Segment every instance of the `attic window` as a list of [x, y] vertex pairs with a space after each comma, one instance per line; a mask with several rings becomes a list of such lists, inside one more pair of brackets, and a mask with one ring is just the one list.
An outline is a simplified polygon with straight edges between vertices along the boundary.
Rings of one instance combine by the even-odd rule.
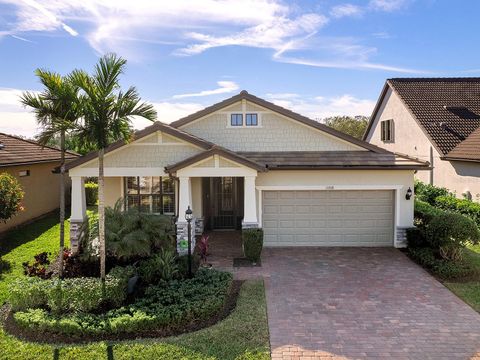
[[239, 113], [233, 113], [235, 114], [231, 114], [231, 126], [243, 126], [243, 114]]
[[381, 140], [384, 142], [393, 142], [394, 140], [394, 124], [393, 119], [389, 119], [391, 120], [387, 120], [381, 121]]
[[246, 115], [246, 126], [257, 126], [258, 124], [258, 117], [256, 113], [249, 113], [247, 114]]
[[444, 109], [457, 116], [462, 119], [480, 119], [480, 116], [467, 108], [464, 106], [446, 106], [445, 104]]
[[5, 147], [6, 146], [2, 143], [0, 143], [0, 150], [3, 150]]

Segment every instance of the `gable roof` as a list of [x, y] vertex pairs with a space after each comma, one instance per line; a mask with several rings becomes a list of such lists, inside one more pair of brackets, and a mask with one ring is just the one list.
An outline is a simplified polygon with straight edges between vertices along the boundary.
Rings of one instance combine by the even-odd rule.
[[260, 171], [266, 171], [266, 166], [259, 163], [255, 161], [243, 156], [238, 153], [229, 150], [219, 146], [215, 145], [210, 149], [183, 160], [175, 164], [170, 165], [165, 168], [166, 172], [171, 173], [181, 169], [205, 159], [214, 155], [219, 155], [228, 159], [236, 162], [246, 166], [253, 169]]
[[[0, 133], [0, 167], [15, 166], [22, 165], [60, 161], [61, 156], [61, 152], [59, 149], [47, 146], [43, 146], [33, 141], [24, 139], [3, 133]], [[65, 155], [65, 160], [71, 160], [77, 158], [79, 155], [68, 150]]]
[[369, 143], [346, 134], [336, 130], [326, 125], [280, 106], [250, 94], [243, 89], [240, 93], [220, 102], [171, 123], [172, 127], [178, 128], [224, 108], [234, 104], [240, 101], [245, 100], [280, 114], [303, 124], [324, 132], [345, 141], [349, 142], [365, 149], [380, 153], [386, 152], [386, 150]]
[[[373, 113], [364, 136], [364, 140], [371, 129], [376, 116], [389, 88], [397, 94], [408, 110], [442, 157], [448, 158], [450, 153], [480, 127], [480, 78], [393, 78], [387, 80]], [[456, 156], [462, 156], [465, 152], [461, 147], [456, 152]], [[480, 152], [479, 147], [476, 152]]]
[[[151, 125], [142, 130], [136, 131], [133, 136], [132, 141], [138, 140], [159, 131], [168, 134], [205, 149], [211, 148], [214, 144], [176, 128], [162, 122], [156, 121]], [[93, 151], [80, 158], [71, 162], [66, 165], [66, 170], [76, 167], [96, 158], [98, 155], [98, 151]], [[112, 144], [105, 149], [105, 154], [121, 147], [127, 144], [125, 141], [121, 140]]]
[[446, 160], [456, 160], [469, 161], [480, 162], [480, 127], [474, 131], [463, 141], [451, 151], [443, 158]]

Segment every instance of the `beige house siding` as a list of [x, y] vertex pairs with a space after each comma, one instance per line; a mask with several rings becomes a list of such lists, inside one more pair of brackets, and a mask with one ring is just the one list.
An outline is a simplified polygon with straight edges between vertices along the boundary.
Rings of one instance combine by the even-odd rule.
[[352, 144], [290, 119], [270, 111], [262, 110], [257, 106], [247, 104], [245, 112], [254, 111], [258, 112], [259, 118], [259, 127], [230, 127], [230, 120], [231, 109], [237, 107], [228, 108], [182, 126], [182, 130], [234, 151], [329, 151], [366, 150]]
[[[52, 170], [59, 165], [59, 162], [51, 162], [53, 163], [38, 164], [0, 168], [0, 173], [7, 172], [18, 179], [22, 187], [25, 194], [22, 203], [26, 210], [19, 213], [5, 223], [0, 222], [0, 233], [39, 217], [56, 209], [59, 207], [60, 191], [59, 192], [60, 180], [60, 175], [52, 173]], [[30, 176], [24, 177], [19, 177], [18, 173], [23, 170], [30, 170]], [[69, 193], [70, 181], [67, 175], [67, 194]], [[65, 201], [69, 202], [69, 197], [67, 196]]]
[[[433, 172], [429, 171], [418, 171], [415, 175], [416, 178], [424, 182], [429, 183], [433, 182], [435, 185], [448, 188], [459, 196], [469, 190], [475, 199], [478, 193], [480, 197], [480, 165], [474, 163], [445, 161], [440, 159], [440, 155], [410, 113], [396, 93], [389, 89], [381, 105], [372, 125], [372, 129], [365, 140], [371, 143], [391, 151], [402, 153], [430, 162], [433, 166]], [[381, 128], [379, 121], [393, 119], [394, 123], [394, 142], [385, 142], [381, 141]]]
[[105, 177], [105, 205], [110, 207], [114, 207], [117, 201], [122, 198], [123, 194], [123, 177]]
[[[187, 143], [168, 135], [157, 133], [139, 140], [106, 154], [104, 161], [104, 165], [107, 173], [109, 168], [157, 168], [162, 169], [166, 166], [171, 165], [199, 153], [203, 150], [194, 145]], [[95, 159], [76, 168], [73, 172], [78, 172], [79, 169], [93, 169], [98, 168], [98, 160]], [[162, 173], [157, 175], [164, 175], [162, 170]]]

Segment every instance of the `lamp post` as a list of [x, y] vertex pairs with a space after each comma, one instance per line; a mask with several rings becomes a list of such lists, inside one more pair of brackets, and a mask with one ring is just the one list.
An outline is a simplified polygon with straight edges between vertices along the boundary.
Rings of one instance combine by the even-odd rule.
[[193, 217], [193, 213], [190, 207], [189, 205], [185, 213], [185, 218], [187, 222], [188, 242], [188, 275], [190, 279], [192, 276], [192, 269], [191, 248], [191, 222]]

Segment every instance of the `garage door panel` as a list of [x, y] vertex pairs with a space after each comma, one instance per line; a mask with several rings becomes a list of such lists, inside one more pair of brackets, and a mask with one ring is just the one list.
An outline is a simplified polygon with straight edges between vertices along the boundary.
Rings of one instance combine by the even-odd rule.
[[393, 191], [346, 191], [263, 191], [263, 226], [265, 234], [265, 246], [392, 246], [393, 242], [394, 195]]

